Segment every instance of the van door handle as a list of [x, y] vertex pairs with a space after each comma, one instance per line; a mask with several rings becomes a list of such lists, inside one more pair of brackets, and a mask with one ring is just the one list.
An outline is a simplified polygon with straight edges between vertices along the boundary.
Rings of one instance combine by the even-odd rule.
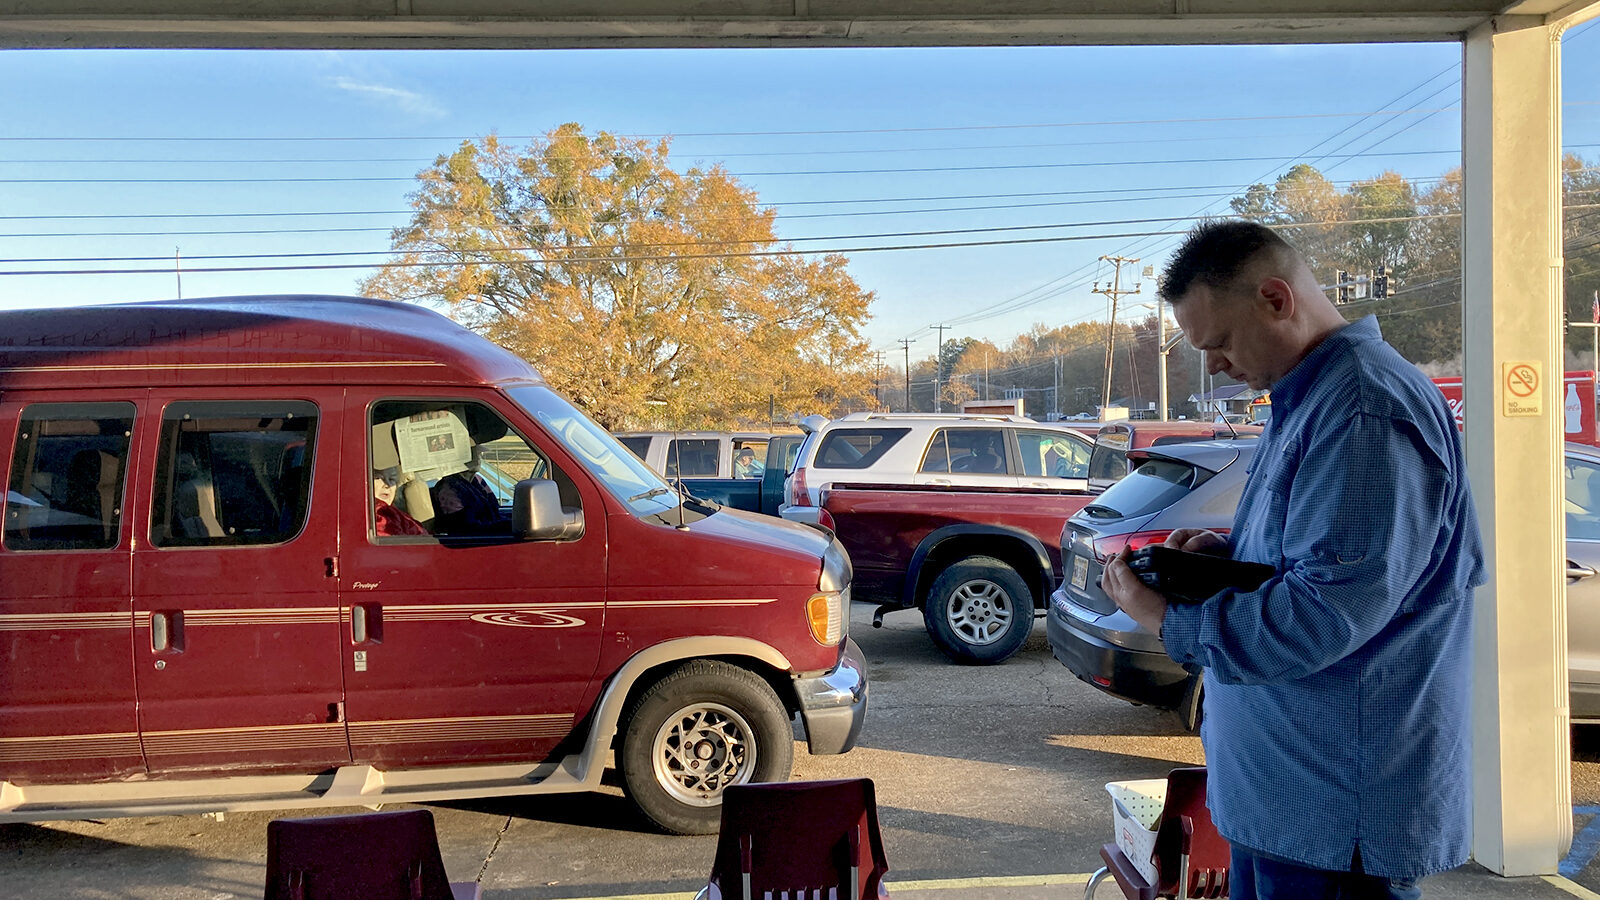
[[183, 648], [182, 617], [181, 610], [172, 612], [151, 612], [151, 644], [153, 652], [181, 652]]
[[353, 643], [381, 643], [382, 628], [381, 604], [357, 604], [352, 606], [352, 617], [351, 622]]

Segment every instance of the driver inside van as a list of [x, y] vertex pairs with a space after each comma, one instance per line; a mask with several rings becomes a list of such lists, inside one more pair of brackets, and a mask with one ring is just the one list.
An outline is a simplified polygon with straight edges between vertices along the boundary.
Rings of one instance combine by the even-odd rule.
[[400, 479], [398, 466], [372, 470], [375, 529], [378, 536], [421, 535], [429, 534], [426, 528], [404, 511], [392, 505]]

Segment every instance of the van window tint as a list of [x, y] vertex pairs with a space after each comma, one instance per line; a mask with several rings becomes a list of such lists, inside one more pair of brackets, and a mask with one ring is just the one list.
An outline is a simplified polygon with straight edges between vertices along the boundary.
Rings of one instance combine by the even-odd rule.
[[675, 439], [668, 446], [664, 469], [668, 478], [685, 477], [716, 477], [718, 473], [718, 452], [720, 441], [714, 437], [707, 439]]
[[617, 440], [631, 452], [642, 460], [646, 458], [651, 440], [650, 436], [635, 436], [631, 437], [618, 437]]
[[825, 435], [817, 451], [815, 465], [820, 468], [864, 469], [870, 466], [908, 433], [910, 429], [900, 428], [868, 428], [864, 429], [834, 429]]
[[1175, 503], [1196, 485], [1195, 468], [1186, 464], [1173, 461], [1151, 459], [1145, 462], [1100, 495], [1091, 506], [1084, 508], [1087, 514], [1098, 519], [1114, 519], [1140, 516], [1156, 512]]
[[926, 452], [920, 471], [927, 473], [1003, 474], [1007, 472], [1003, 435], [999, 429], [975, 428], [941, 429], [935, 433]]
[[261, 545], [287, 542], [302, 530], [307, 517], [318, 416], [316, 405], [303, 401], [238, 402], [172, 402], [163, 412], [158, 450], [150, 541], [158, 547]]
[[22, 411], [5, 501], [4, 546], [11, 550], [59, 550], [112, 548], [118, 543], [127, 461], [135, 407], [129, 402], [32, 404]]
[[465, 400], [394, 400], [373, 404], [370, 425], [369, 465], [372, 471], [371, 530], [376, 538], [433, 537], [510, 538], [510, 508], [516, 483], [533, 477], [556, 480], [565, 506], [581, 506], [576, 486], [496, 411], [481, 403]]
[[1023, 475], [1037, 477], [1086, 478], [1092, 449], [1087, 443], [1058, 433], [1045, 431], [1018, 430], [1016, 434], [1022, 459]]

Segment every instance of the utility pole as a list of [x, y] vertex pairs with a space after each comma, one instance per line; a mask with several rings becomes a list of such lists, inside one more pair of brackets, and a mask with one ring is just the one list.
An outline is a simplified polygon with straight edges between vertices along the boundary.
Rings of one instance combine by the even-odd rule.
[[942, 348], [943, 342], [942, 337], [943, 331], [949, 329], [948, 325], [930, 325], [930, 330], [935, 330], [940, 334], [935, 354], [936, 366], [936, 376], [934, 384], [934, 413], [941, 413], [941, 406], [940, 389], [943, 378], [942, 371]]
[[1158, 291], [1156, 301], [1158, 325], [1158, 385], [1159, 421], [1167, 422], [1168, 416], [1167, 352], [1164, 307], [1164, 303]]
[[909, 346], [916, 341], [913, 339], [899, 339], [905, 352], [905, 410], [907, 413], [911, 412], [910, 381]]
[[1061, 409], [1059, 401], [1060, 375], [1060, 358], [1059, 353], [1054, 358], [1054, 382], [1052, 396], [1053, 410], [1059, 419]]
[[875, 407], [881, 409], [883, 404], [882, 401], [882, 373], [884, 352], [875, 350], [871, 351], [874, 358]]
[[1107, 295], [1109, 299], [1110, 309], [1107, 332], [1103, 390], [1100, 416], [1104, 417], [1106, 408], [1110, 406], [1114, 340], [1117, 304], [1120, 297], [1126, 294], [1138, 294], [1142, 285], [1138, 284], [1131, 290], [1123, 290], [1120, 286], [1120, 273], [1122, 265], [1136, 263], [1139, 259], [1103, 255], [1099, 259], [1114, 263], [1115, 269], [1113, 280], [1103, 289], [1097, 281], [1092, 292]]

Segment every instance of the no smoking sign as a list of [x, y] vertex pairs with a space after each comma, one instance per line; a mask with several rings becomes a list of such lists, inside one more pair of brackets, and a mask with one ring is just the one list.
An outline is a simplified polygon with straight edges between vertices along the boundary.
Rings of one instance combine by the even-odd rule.
[[1537, 362], [1507, 362], [1502, 364], [1502, 416], [1540, 416], [1543, 412], [1541, 388], [1542, 384], [1542, 364]]

